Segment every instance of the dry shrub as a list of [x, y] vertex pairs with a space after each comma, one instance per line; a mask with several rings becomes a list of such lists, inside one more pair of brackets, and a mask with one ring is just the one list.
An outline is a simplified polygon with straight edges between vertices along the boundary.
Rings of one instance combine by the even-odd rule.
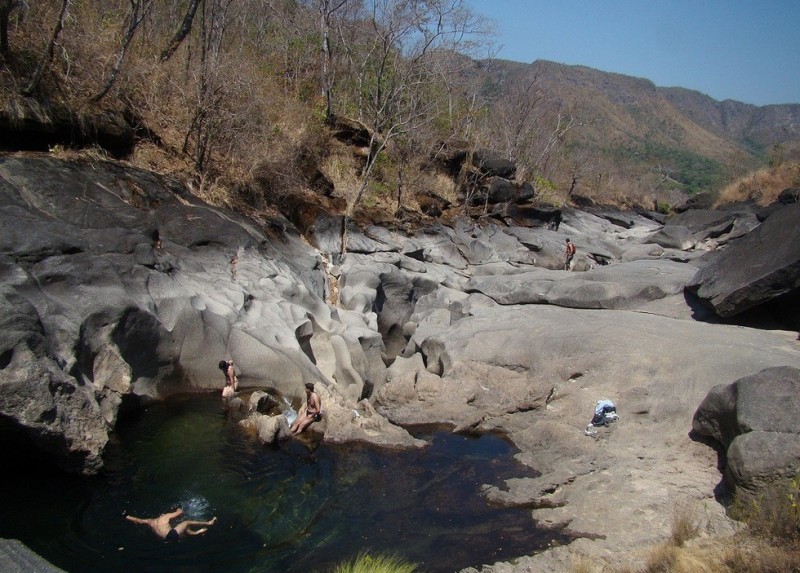
[[647, 557], [645, 566], [642, 573], [721, 573], [726, 570], [720, 568], [720, 562], [717, 551], [713, 550], [679, 547], [668, 541], [651, 549]]
[[353, 200], [357, 194], [360, 182], [360, 173], [363, 166], [363, 160], [354, 156], [351, 150], [343, 144], [334, 143], [331, 147], [331, 152], [321, 161], [320, 170], [334, 186], [334, 196], [343, 198], [349, 202]]
[[755, 543], [746, 541], [741, 543], [733, 543], [722, 552], [717, 571], [728, 573], [797, 573], [800, 569], [800, 553], [796, 549], [781, 547], [770, 546], [763, 543]]
[[662, 544], [651, 549], [647, 558], [644, 573], [670, 573], [675, 571], [675, 567], [679, 558], [679, 549], [675, 546], [671, 544]]
[[800, 186], [800, 162], [788, 162], [772, 167], [763, 168], [742, 177], [723, 188], [718, 195], [717, 206], [745, 200], [752, 200], [761, 205], [766, 205], [775, 201], [780, 193], [786, 188]]
[[455, 184], [452, 178], [446, 174], [438, 173], [428, 175], [427, 180], [427, 186], [432, 193], [449, 201], [454, 204], [458, 201]]
[[696, 539], [699, 529], [695, 512], [687, 506], [678, 506], [672, 517], [672, 528], [669, 540], [648, 550], [644, 567], [640, 573], [797, 573], [800, 569], [800, 481], [800, 477], [788, 482], [774, 485], [767, 489], [754, 501], [736, 501], [731, 511], [735, 518], [746, 521], [750, 527], [729, 538], [712, 538]]
[[334, 573], [412, 573], [417, 570], [417, 566], [399, 557], [392, 555], [377, 554], [373, 555], [366, 552], [361, 552], [356, 558], [351, 561], [340, 564], [334, 569]]

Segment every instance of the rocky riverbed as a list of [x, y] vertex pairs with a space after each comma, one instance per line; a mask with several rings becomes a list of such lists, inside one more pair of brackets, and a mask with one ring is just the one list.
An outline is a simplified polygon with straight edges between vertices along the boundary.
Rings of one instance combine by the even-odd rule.
[[[324, 421], [311, 427], [330, 442], [365, 441], [392, 447], [422, 447], [401, 426], [418, 423], [449, 423], [456, 429], [504, 431], [520, 450], [519, 459], [542, 473], [539, 477], [514, 480], [483, 491], [492, 502], [529, 507], [535, 520], [583, 535], [578, 542], [508, 563], [483, 564], [484, 573], [567, 570], [577, 555], [614, 564], [640, 562], [646, 547], [668, 538], [672, 513], [684, 507], [697, 511], [703, 535], [725, 535], [734, 530], [720, 502], [726, 490], [718, 450], [692, 429], [695, 412], [711, 390], [774, 367], [800, 368], [800, 344], [797, 340], [800, 208], [795, 202], [763, 211], [750, 204], [724, 210], [688, 210], [664, 222], [656, 214], [564, 209], [560, 229], [520, 225], [500, 210], [491, 217], [434, 222], [413, 232], [376, 226], [350, 229], [347, 255], [340, 257], [337, 224], [321, 213], [304, 238], [286, 218], [254, 219], [209, 206], [172, 180], [109, 162], [66, 162], [46, 156], [0, 156], [0, 321], [0, 427], [6, 442], [31, 449], [68, 472], [102, 472], [104, 448], [120, 414], [175, 392], [222, 390], [218, 360], [234, 359], [241, 387], [301, 397], [304, 382], [315, 382], [325, 409]], [[599, 399], [613, 400], [621, 419], [589, 436], [583, 432]], [[799, 458], [792, 451], [767, 471], [796, 472]], [[578, 246], [571, 272], [562, 270], [565, 238]], [[261, 439], [282, 439], [277, 423]]]

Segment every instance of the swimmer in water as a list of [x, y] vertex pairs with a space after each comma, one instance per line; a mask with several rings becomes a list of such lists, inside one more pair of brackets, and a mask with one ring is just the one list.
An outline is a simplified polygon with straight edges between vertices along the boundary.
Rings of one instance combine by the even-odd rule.
[[213, 526], [216, 522], [216, 516], [208, 521], [187, 520], [181, 521], [173, 526], [171, 521], [179, 518], [183, 515], [183, 511], [180, 507], [173, 511], [166, 513], [154, 518], [141, 518], [129, 515], [124, 515], [125, 519], [134, 523], [148, 526], [162, 539], [167, 542], [175, 542], [187, 535], [202, 535], [208, 531], [208, 527]]

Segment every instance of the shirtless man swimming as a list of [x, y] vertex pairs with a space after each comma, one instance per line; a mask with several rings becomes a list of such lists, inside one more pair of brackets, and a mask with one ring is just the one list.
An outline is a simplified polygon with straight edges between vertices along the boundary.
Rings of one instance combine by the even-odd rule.
[[174, 526], [170, 525], [172, 520], [180, 517], [183, 513], [183, 509], [177, 508], [176, 510], [161, 515], [155, 518], [141, 518], [129, 515], [125, 515], [125, 519], [135, 523], [149, 526], [160, 538], [168, 542], [172, 542], [177, 541], [186, 535], [202, 535], [208, 531], [208, 527], [213, 526], [216, 522], [216, 516], [208, 521], [185, 520], [178, 523]]

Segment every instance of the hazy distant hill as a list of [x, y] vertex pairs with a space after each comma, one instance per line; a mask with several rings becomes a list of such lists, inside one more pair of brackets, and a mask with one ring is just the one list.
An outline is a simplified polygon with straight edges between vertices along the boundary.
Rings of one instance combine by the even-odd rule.
[[478, 68], [501, 94], [514, 82], [525, 82], [536, 76], [536, 86], [550, 101], [558, 101], [585, 125], [570, 133], [570, 144], [608, 164], [612, 163], [629, 172], [652, 170], [654, 165], [669, 165], [690, 192], [712, 186], [725, 178], [733, 166], [751, 168], [763, 164], [765, 156], [776, 143], [791, 147], [800, 146], [800, 104], [757, 106], [729, 100], [720, 102], [699, 92], [677, 87], [659, 88], [650, 80], [597, 70], [583, 66], [567, 65], [541, 60], [528, 64], [499, 60], [487, 60], [476, 63]]
[[800, 104], [769, 105], [760, 107], [731, 100], [718, 101], [699, 92], [682, 88], [657, 88], [675, 107], [700, 126], [720, 135], [740, 142], [744, 145], [751, 145], [758, 152], [773, 145], [800, 141]]

